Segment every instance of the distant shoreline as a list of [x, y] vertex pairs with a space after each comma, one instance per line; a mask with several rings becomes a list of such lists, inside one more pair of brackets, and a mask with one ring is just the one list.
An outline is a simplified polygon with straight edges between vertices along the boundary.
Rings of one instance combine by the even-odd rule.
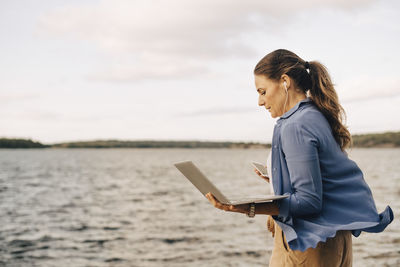
[[[154, 140], [142, 141], [103, 140], [68, 142], [52, 144], [45, 144], [27, 139], [0, 138], [0, 148], [16, 149], [21, 148], [217, 148], [246, 149], [270, 148], [271, 144], [267, 143], [249, 142], [224, 142], [202, 141], [158, 141]], [[400, 132], [386, 132], [380, 133], [354, 135], [352, 136], [353, 140], [353, 147], [356, 148], [360, 147], [367, 148], [395, 148], [400, 147]]]
[[224, 142], [202, 141], [157, 141], [153, 140], [145, 141], [132, 141], [110, 140], [79, 141], [75, 142], [70, 142], [51, 144], [43, 144], [39, 142], [35, 142], [29, 139], [12, 139], [0, 138], [0, 148], [73, 148], [229, 148], [233, 149], [238, 148], [246, 149], [263, 148], [271, 147], [272, 145], [253, 142]]

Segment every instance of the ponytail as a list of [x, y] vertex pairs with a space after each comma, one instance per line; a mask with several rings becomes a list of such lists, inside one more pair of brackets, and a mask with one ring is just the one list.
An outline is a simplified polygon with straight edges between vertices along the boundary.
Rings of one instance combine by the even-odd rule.
[[331, 127], [334, 138], [341, 148], [343, 150], [352, 144], [351, 136], [347, 128], [341, 123], [346, 116], [344, 109], [339, 103], [338, 97], [326, 67], [317, 61], [311, 61], [309, 64], [309, 73], [311, 80], [311, 86], [309, 90], [310, 94], [310, 97], [318, 108], [324, 115], [328, 121]]
[[346, 148], [352, 145], [352, 141], [350, 133], [346, 127], [342, 122], [346, 115], [344, 110], [339, 103], [338, 97], [333, 85], [327, 69], [320, 63], [316, 61], [306, 62], [294, 53], [284, 49], [278, 49], [266, 55], [256, 66], [254, 70], [254, 75], [264, 75], [268, 78], [273, 79], [278, 81], [284, 73], [293, 79], [297, 87], [305, 93], [309, 92], [310, 97], [329, 123], [334, 137], [343, 152]]

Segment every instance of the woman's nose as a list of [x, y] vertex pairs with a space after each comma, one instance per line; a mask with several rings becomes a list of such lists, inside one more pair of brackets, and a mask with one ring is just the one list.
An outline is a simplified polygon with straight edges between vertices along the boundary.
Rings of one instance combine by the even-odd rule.
[[264, 105], [264, 101], [260, 96], [258, 100], [258, 105], [261, 106], [263, 106]]

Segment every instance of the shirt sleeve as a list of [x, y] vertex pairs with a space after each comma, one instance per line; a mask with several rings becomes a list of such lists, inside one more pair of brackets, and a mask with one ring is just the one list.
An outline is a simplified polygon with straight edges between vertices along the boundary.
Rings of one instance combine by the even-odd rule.
[[288, 198], [283, 199], [278, 202], [280, 215], [286, 217], [290, 216], [294, 217], [298, 217], [316, 214], [320, 212], [322, 207], [322, 182], [320, 166], [319, 162], [318, 149], [319, 144], [317, 138], [303, 125], [296, 123], [291, 123], [282, 128], [281, 139], [282, 148], [286, 161], [288, 169], [291, 186], [291, 191]]

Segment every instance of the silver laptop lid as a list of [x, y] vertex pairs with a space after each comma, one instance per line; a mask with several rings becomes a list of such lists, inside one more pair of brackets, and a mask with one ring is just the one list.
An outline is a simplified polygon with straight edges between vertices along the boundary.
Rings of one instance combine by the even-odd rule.
[[214, 186], [198, 168], [194, 165], [192, 161], [186, 161], [180, 162], [174, 164], [179, 171], [201, 192], [205, 196], [209, 191], [222, 203], [226, 204], [230, 204], [229, 200]]

